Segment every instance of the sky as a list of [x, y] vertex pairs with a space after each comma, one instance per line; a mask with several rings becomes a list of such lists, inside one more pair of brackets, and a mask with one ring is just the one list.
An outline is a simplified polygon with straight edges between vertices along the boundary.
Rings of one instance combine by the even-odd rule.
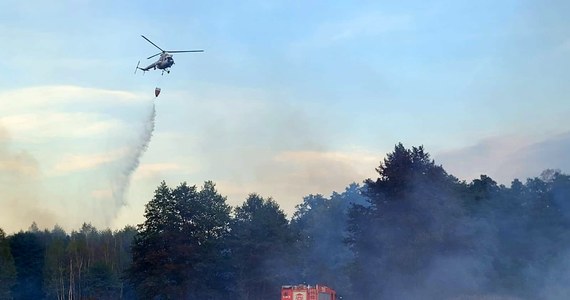
[[[377, 175], [374, 169], [399, 141], [407, 147], [422, 145], [448, 172], [468, 182], [484, 174], [507, 186], [515, 178], [535, 177], [549, 167], [570, 173], [570, 59], [570, 2], [566, 1], [322, 1], [132, 1], [89, 0], [29, 1], [4, 0], [0, 4], [0, 206], [0, 228], [12, 232], [27, 228], [34, 220], [42, 229], [59, 225], [70, 231], [87, 221], [100, 228], [119, 228], [144, 222], [144, 207], [162, 180], [173, 187], [182, 182], [200, 186], [207, 180], [212, 180], [231, 206], [241, 205], [250, 192], [273, 198], [290, 217], [305, 195], [320, 193], [326, 195]], [[166, 50], [205, 49], [204, 53], [175, 54], [172, 72], [161, 76], [160, 71], [133, 74], [138, 61], [145, 67], [157, 49], [141, 38], [141, 33]], [[161, 96], [154, 100], [154, 87], [162, 88]]]

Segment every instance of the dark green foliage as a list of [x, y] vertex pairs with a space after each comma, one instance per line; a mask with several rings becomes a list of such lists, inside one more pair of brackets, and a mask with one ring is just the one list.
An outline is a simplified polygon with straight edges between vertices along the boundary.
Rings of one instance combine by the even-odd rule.
[[361, 193], [361, 188], [356, 184], [352, 184], [341, 194], [334, 192], [330, 198], [326, 198], [321, 195], [310, 195], [304, 198], [302, 204], [298, 205], [292, 220], [292, 228], [298, 235], [297, 247], [300, 251], [297, 257], [299, 272], [296, 276], [299, 282], [317, 283], [326, 284], [338, 290], [348, 291], [350, 287], [350, 281], [348, 275], [349, 262], [353, 260], [353, 254], [346, 243], [347, 231], [348, 210], [353, 204], [366, 205], [366, 199]]
[[63, 229], [56, 225], [49, 236], [49, 239], [45, 255], [44, 278], [44, 290], [48, 299], [61, 299], [66, 294], [69, 275], [68, 268], [68, 258], [66, 248], [69, 242], [69, 238]]
[[94, 299], [115, 299], [119, 293], [121, 285], [117, 274], [113, 271], [109, 265], [102, 262], [97, 262], [90, 266], [85, 275], [85, 294]]
[[486, 175], [481, 175], [479, 179], [474, 179], [468, 186], [468, 192], [471, 198], [467, 201], [483, 201], [492, 199], [497, 197], [501, 189], [494, 180]]
[[114, 262], [116, 263], [117, 273], [120, 279], [120, 295], [122, 295], [122, 299], [135, 299], [135, 292], [134, 288], [127, 278], [129, 277], [127, 272], [132, 263], [132, 258], [131, 245], [137, 232], [135, 227], [129, 225], [114, 234], [115, 240], [114, 244], [117, 250]]
[[[125, 298], [128, 288], [121, 279], [124, 271], [130, 263], [130, 244], [134, 233], [128, 234], [129, 227], [114, 233], [109, 230], [100, 231], [90, 224], [84, 223], [79, 231], [72, 231], [69, 236], [60, 228], [56, 226], [51, 233], [46, 254], [46, 265], [44, 269], [44, 289], [49, 299], [58, 299], [62, 297], [109, 299]], [[130, 227], [130, 232], [134, 231], [134, 228]]]
[[155, 192], [154, 198], [146, 205], [145, 222], [139, 226], [133, 245], [133, 263], [129, 272], [129, 277], [139, 293], [139, 297], [145, 299], [161, 298], [168, 299], [200, 298], [215, 299], [224, 299], [225, 292], [218, 283], [225, 277], [220, 267], [224, 260], [223, 249], [223, 241], [228, 232], [230, 207], [225, 203], [226, 199], [216, 192], [213, 182], [206, 182], [200, 191], [184, 183], [171, 190], [163, 181]]
[[[528, 179], [525, 184], [518, 180], [513, 181], [510, 188], [498, 184], [485, 174], [469, 183], [459, 182], [434, 163], [421, 147], [409, 150], [398, 144], [377, 169], [380, 177], [376, 180], [367, 180], [365, 187], [371, 206], [355, 206], [350, 213], [349, 229], [351, 233], [349, 241], [355, 256], [351, 269], [352, 295], [360, 299], [442, 299], [472, 295], [511, 295], [527, 299], [557, 299], [568, 290], [563, 281], [569, 278], [563, 270], [569, 260], [567, 250], [570, 245], [570, 177], [557, 171], [547, 170], [538, 178]], [[553, 271], [558, 277], [552, 277]]]
[[[183, 296], [180, 292], [172, 288], [182, 289], [185, 282], [185, 270], [190, 263], [183, 258], [191, 255], [190, 246], [183, 244], [179, 245], [177, 240], [181, 239], [181, 217], [178, 213], [177, 204], [170, 188], [163, 181], [155, 192], [153, 199], [146, 206], [145, 215], [146, 221], [139, 225], [138, 232], [135, 236], [132, 247], [133, 263], [129, 271], [129, 277], [137, 289], [141, 299], [151, 299], [162, 296], [167, 299], [174, 299], [178, 296]], [[189, 196], [197, 197], [195, 189], [188, 190]]]
[[[559, 268], [559, 263], [565, 263], [561, 259], [567, 255], [567, 250], [570, 246], [570, 220], [569, 215], [570, 185], [569, 176], [547, 170], [538, 178], [528, 179], [526, 184], [522, 185], [517, 181], [513, 181], [511, 188], [502, 190], [487, 206], [490, 213], [480, 217], [495, 225], [494, 233], [501, 242], [497, 243], [499, 252], [493, 261], [497, 272], [492, 275], [498, 284], [498, 288], [502, 290], [513, 290], [525, 296], [538, 297], [543, 288], [544, 282], [544, 276]], [[550, 177], [544, 174], [550, 172]]]
[[5, 234], [3, 230], [0, 227], [0, 299], [12, 299], [11, 289], [14, 285], [16, 281], [16, 269], [13, 256], [12, 257], [10, 246]]
[[10, 237], [10, 245], [16, 268], [17, 276], [17, 280], [12, 290], [13, 299], [42, 299], [45, 295], [43, 291], [43, 281], [44, 253], [45, 249], [37, 233], [29, 232], [20, 232]]
[[405, 282], [422, 281], [422, 277], [429, 269], [435, 255], [453, 255], [468, 246], [458, 234], [456, 229], [461, 228], [462, 211], [457, 197], [460, 190], [458, 180], [447, 174], [441, 166], [437, 166], [422, 147], [407, 149], [400, 143], [387, 156], [377, 169], [380, 177], [376, 180], [366, 179], [365, 194], [369, 197], [370, 207], [355, 206], [350, 215], [350, 237], [349, 241], [356, 256], [352, 269], [351, 278], [354, 286], [355, 296], [362, 299], [377, 299], [379, 295], [389, 298], [399, 298], [403, 295], [391, 294], [388, 290], [404, 288], [396, 285]]
[[[58, 224], [50, 231], [46, 230], [41, 231], [35, 223], [25, 232], [21, 232], [9, 237], [10, 243], [5, 239], [0, 239], [0, 254], [5, 254], [6, 248], [11, 256], [11, 251], [15, 251], [16, 267], [10, 271], [10, 266], [0, 269], [0, 274], [13, 274], [12, 281], [1, 282], [0, 289], [6, 285], [17, 283], [12, 289], [11, 296], [3, 293], [1, 299], [32, 299], [66, 299], [70, 298], [79, 299], [134, 299], [129, 285], [122, 279], [124, 270], [131, 264], [130, 247], [136, 229], [128, 226], [124, 229], [113, 233], [109, 230], [99, 231], [90, 224], [84, 224], [79, 231], [73, 231], [69, 236]], [[11, 264], [14, 268], [14, 258]], [[17, 282], [15, 276], [18, 271]]]
[[294, 239], [285, 215], [276, 202], [270, 198], [266, 199], [256, 194], [251, 194], [242, 206], [235, 208], [235, 218], [231, 227], [231, 234], [232, 238], [231, 249], [236, 274], [238, 299], [246, 299], [251, 300], [275, 298], [279, 293], [281, 285], [296, 279], [298, 275], [293, 272], [292, 263], [294, 253]]
[[347, 299], [483, 299], [504, 295], [527, 299], [566, 299], [569, 293], [570, 268], [570, 177], [557, 170], [546, 170], [539, 176], [522, 182], [515, 178], [509, 188], [484, 175], [468, 183], [459, 181], [434, 162], [421, 146], [407, 149], [400, 143], [379, 165], [377, 179], [368, 179], [362, 188], [353, 183], [342, 193], [334, 193], [329, 197], [310, 195], [303, 199], [290, 222], [274, 200], [251, 194], [241, 206], [235, 207], [233, 219], [225, 198], [217, 192], [212, 182], [206, 182], [200, 189], [183, 183], [172, 189], [162, 182], [146, 207], [145, 222], [136, 228], [129, 226], [120, 231], [98, 230], [89, 223], [68, 234], [60, 227], [41, 231], [35, 223], [26, 231], [6, 237], [0, 229], [0, 299], [277, 299], [281, 284], [328, 284]]
[[18, 233], [10, 237], [12, 251], [16, 251], [18, 278], [17, 285], [13, 287], [13, 295], [15, 299], [65, 299], [69, 298], [100, 299], [133, 299], [127, 297], [130, 288], [121, 281], [122, 272], [130, 263], [130, 246], [134, 232], [134, 227], [129, 227], [115, 233], [108, 230], [100, 232], [89, 224], [84, 224], [79, 232], [73, 231], [70, 236], [60, 227], [56, 225], [52, 231], [40, 231], [37, 225], [32, 225], [28, 231]]

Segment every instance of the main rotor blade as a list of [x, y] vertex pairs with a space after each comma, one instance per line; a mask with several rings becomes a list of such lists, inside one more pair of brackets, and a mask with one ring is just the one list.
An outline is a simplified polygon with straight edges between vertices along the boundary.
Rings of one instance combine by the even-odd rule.
[[159, 49], [163, 52], [166, 52], [161, 48], [159, 47], [143, 35], [140, 36], [142, 37], [150, 43]]
[[185, 50], [183, 51], [165, 51], [168, 53], [178, 53], [193, 52], [204, 52], [204, 50]]
[[147, 58], [148, 59], [152, 58], [161, 54], [163, 53], [161, 52], [162, 53], [158, 53]]

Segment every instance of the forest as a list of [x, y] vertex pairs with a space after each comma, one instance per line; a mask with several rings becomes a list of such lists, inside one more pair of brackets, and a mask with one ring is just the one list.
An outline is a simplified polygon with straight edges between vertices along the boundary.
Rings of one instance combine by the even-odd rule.
[[252, 192], [239, 207], [231, 207], [217, 190], [214, 182], [208, 181], [199, 186], [183, 183], [173, 186], [161, 181], [146, 205], [143, 223], [118, 230], [98, 229], [86, 222], [77, 230], [67, 232], [57, 225], [51, 229], [41, 229], [34, 223], [25, 231], [7, 234], [0, 229], [0, 299], [241, 299], [256, 300], [279, 299], [280, 286], [294, 284], [324, 284], [336, 290], [342, 299], [376, 300], [381, 299], [565, 299], [570, 292], [570, 233], [570, 176], [552, 168], [525, 180], [513, 179], [509, 186], [501, 185], [485, 174], [469, 182], [459, 180], [434, 161], [422, 146], [407, 148], [400, 143], [376, 167], [377, 177], [350, 184], [341, 192], [334, 192], [329, 196], [317, 194], [305, 196], [289, 219], [275, 200]]

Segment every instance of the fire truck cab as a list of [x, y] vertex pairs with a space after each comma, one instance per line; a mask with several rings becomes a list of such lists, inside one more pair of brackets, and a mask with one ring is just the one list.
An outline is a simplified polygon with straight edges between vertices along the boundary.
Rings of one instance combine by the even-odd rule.
[[336, 300], [336, 292], [332, 289], [326, 286], [322, 285], [317, 285], [313, 286], [307, 285], [289, 285], [285, 286], [282, 286], [281, 293], [281, 300]]

